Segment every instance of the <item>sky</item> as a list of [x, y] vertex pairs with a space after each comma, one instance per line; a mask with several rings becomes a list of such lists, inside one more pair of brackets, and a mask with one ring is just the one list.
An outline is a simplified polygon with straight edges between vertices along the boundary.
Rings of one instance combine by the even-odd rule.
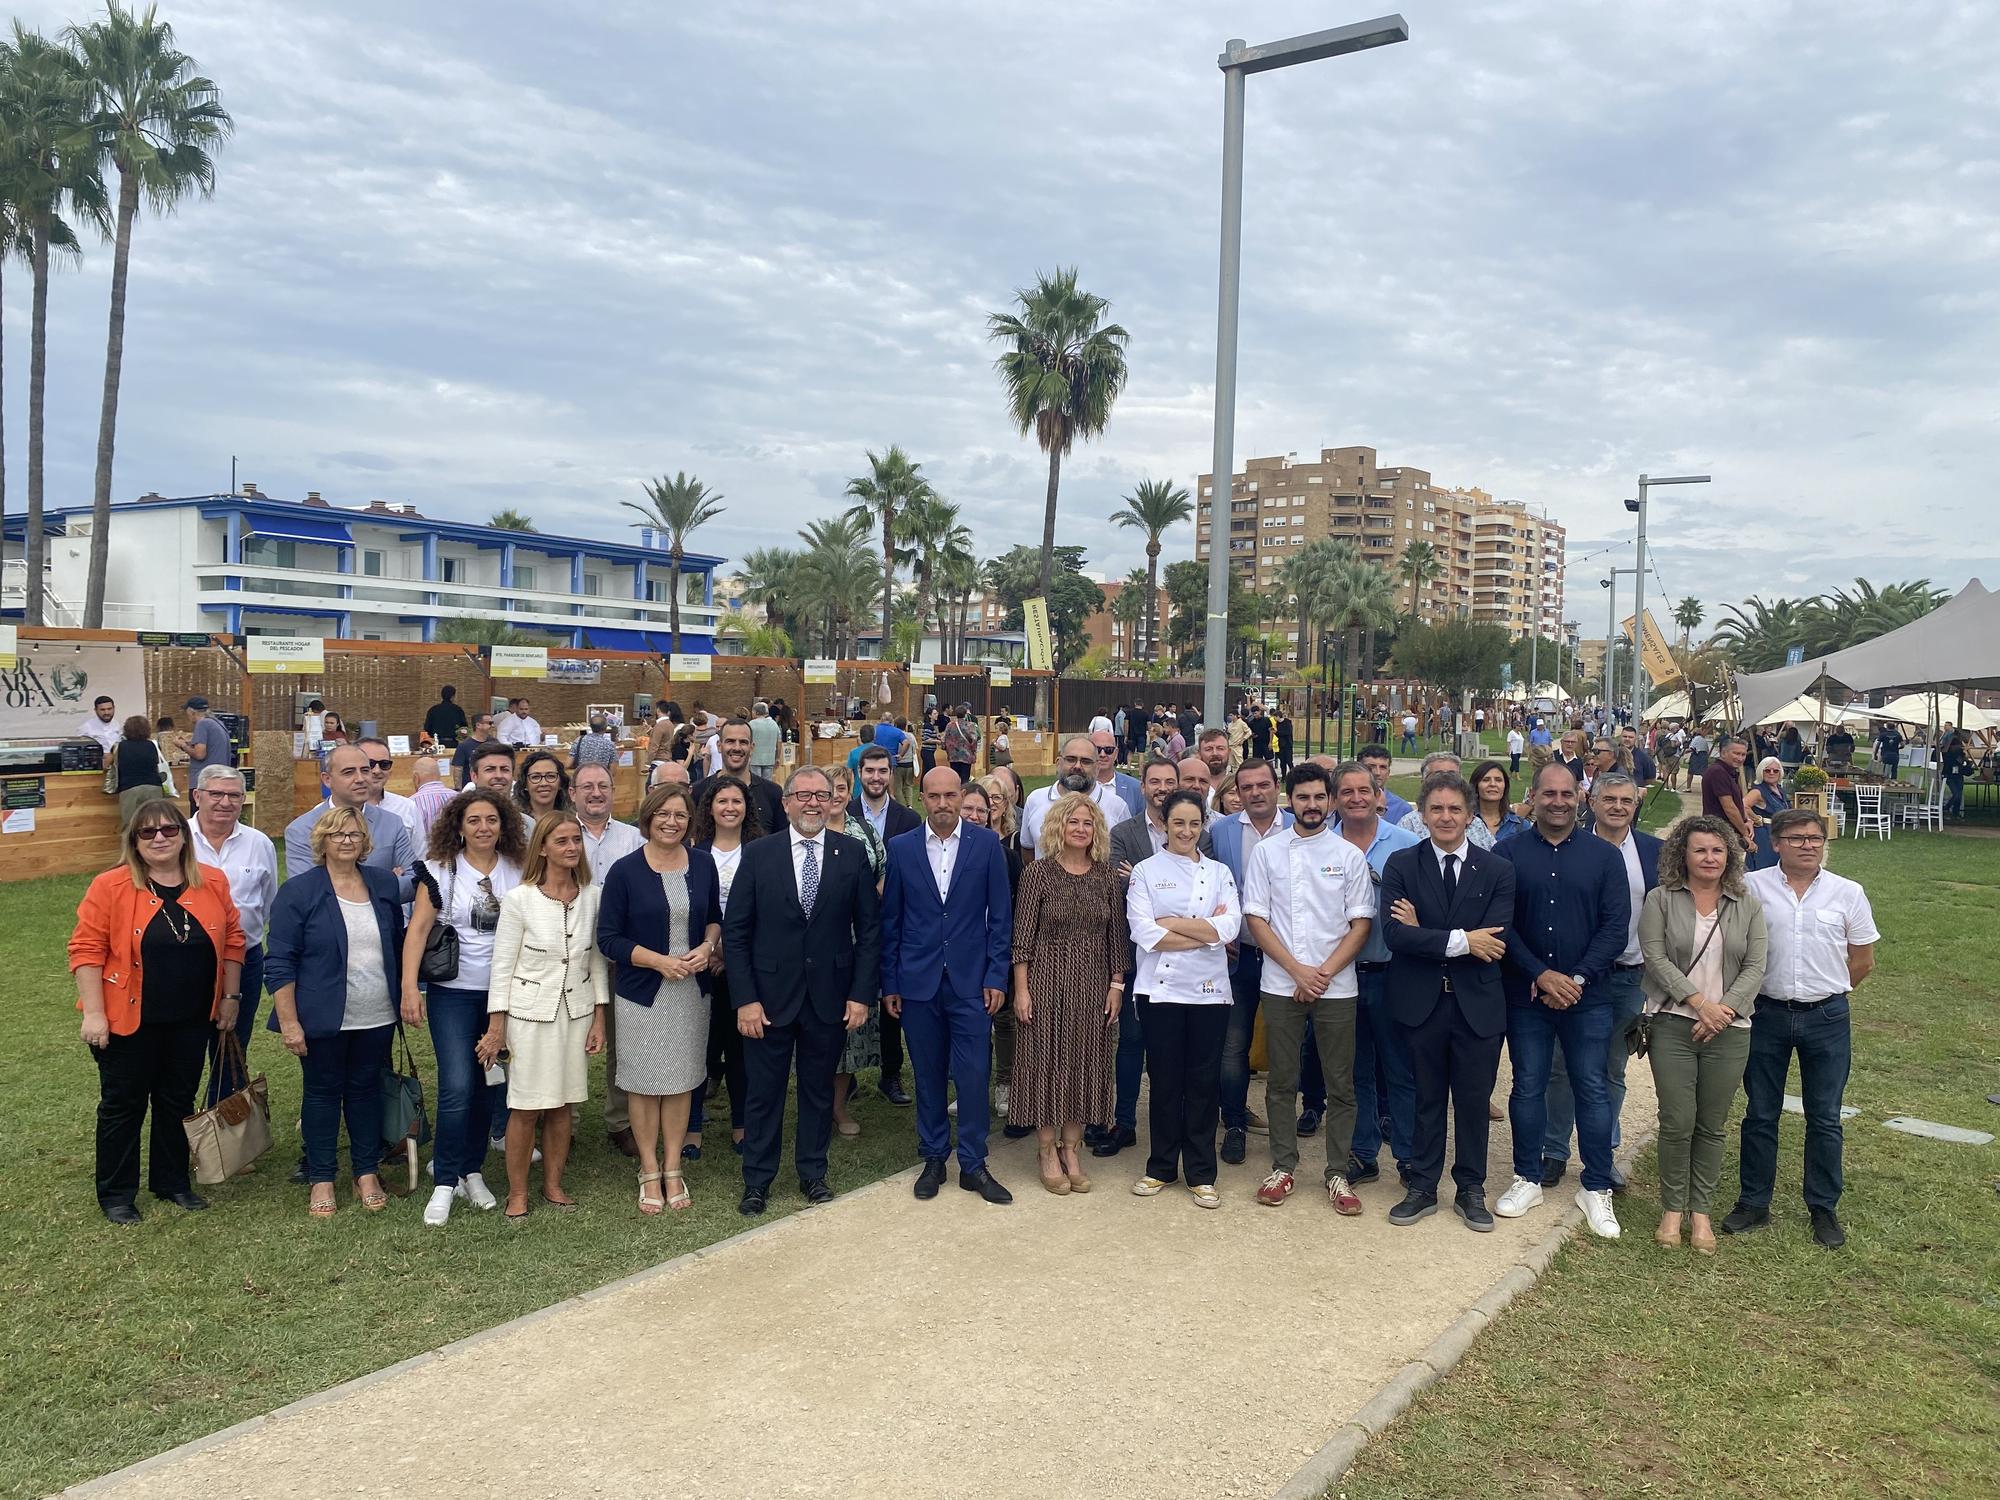
[[[870, 450], [899, 442], [970, 524], [982, 556], [1039, 538], [1047, 462], [1008, 420], [984, 321], [1041, 271], [1072, 264], [1130, 334], [1130, 379], [1105, 432], [1065, 463], [1059, 533], [1110, 578], [1143, 563], [1143, 536], [1107, 519], [1141, 478], [1193, 479], [1209, 467], [1214, 389], [1222, 44], [1233, 34], [1257, 43], [1366, 17], [1307, 3], [796, 3], [407, 6], [274, 7], [263, 0], [160, 4], [236, 119], [211, 198], [137, 225], [114, 496], [226, 490], [231, 469], [273, 495], [412, 501], [426, 514], [473, 521], [511, 505], [549, 532], [622, 536], [646, 478], [687, 470], [723, 494], [726, 511], [690, 544], [734, 559], [835, 511]], [[1625, 499], [1640, 473], [1711, 472], [1712, 485], [1654, 492], [1652, 595], [1723, 603], [1910, 578], [2000, 586], [2000, 541], [1978, 487], [2000, 470], [2000, 14], [1985, 0], [1555, 3], [1411, 4], [1408, 43], [1249, 79], [1237, 459], [1347, 445], [1548, 510], [1570, 533], [1569, 616], [1602, 635], [1604, 568], [1632, 562]], [[111, 255], [96, 244], [50, 292], [49, 504], [89, 501]], [[9, 265], [4, 290], [9, 498], [24, 495], [28, 278]], [[51, 33], [85, 10], [30, 2], [13, 13]], [[1164, 560], [1193, 555], [1186, 526], [1168, 535]]]

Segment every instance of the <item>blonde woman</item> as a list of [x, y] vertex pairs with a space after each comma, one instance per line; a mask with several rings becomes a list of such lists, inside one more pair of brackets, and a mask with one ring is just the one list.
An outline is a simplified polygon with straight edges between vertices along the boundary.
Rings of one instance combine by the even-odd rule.
[[1037, 1136], [1042, 1184], [1051, 1193], [1087, 1192], [1092, 1187], [1081, 1161], [1083, 1127], [1112, 1123], [1117, 1021], [1124, 998], [1129, 933], [1121, 884], [1109, 865], [1109, 831], [1102, 813], [1087, 794], [1066, 793], [1052, 803], [1041, 831], [1040, 849], [1054, 853], [1036, 860], [1024, 871], [1017, 900], [1012, 971], [1017, 1040], [1009, 1109], [1010, 1123], [1032, 1127]]
[[1726, 823], [1712, 815], [1684, 818], [1665, 839], [1658, 856], [1658, 887], [1647, 895], [1639, 921], [1639, 940], [1645, 967], [1642, 981], [1650, 1030], [1649, 1054], [1659, 1105], [1658, 1153], [1663, 1214], [1655, 1238], [1664, 1246], [1679, 1246], [1683, 1220], [1687, 1219], [1690, 1247], [1705, 1254], [1716, 1251], [1710, 1206], [1722, 1163], [1724, 1129], [1750, 1053], [1751, 1017], [1766, 968], [1767, 932], [1762, 904], [1745, 890], [1743, 850]]
[[505, 1153], [508, 1176], [507, 1222], [518, 1223], [529, 1213], [527, 1186], [538, 1126], [542, 1133], [543, 1199], [558, 1210], [575, 1208], [561, 1184], [572, 1138], [572, 1106], [587, 1098], [587, 1058], [603, 1052], [609, 996], [607, 962], [595, 943], [601, 888], [592, 882], [581, 823], [574, 812], [563, 810], [539, 816], [529, 841], [520, 883], [503, 899], [490, 962], [487, 1029], [475, 1048], [478, 1061], [489, 1068], [504, 1050], [510, 1055], [509, 1106]]

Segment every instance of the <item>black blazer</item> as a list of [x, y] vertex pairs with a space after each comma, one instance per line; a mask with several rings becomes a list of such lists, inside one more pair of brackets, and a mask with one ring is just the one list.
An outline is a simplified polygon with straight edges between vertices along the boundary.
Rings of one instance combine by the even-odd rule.
[[732, 1003], [738, 1008], [761, 1002], [769, 1023], [785, 1025], [807, 1013], [823, 1023], [842, 1023], [847, 1002], [872, 1006], [879, 994], [879, 899], [866, 848], [859, 840], [828, 830], [822, 837], [821, 879], [812, 917], [808, 922], [798, 901], [789, 825], [781, 824], [777, 833], [744, 845], [723, 922], [724, 953]]
[[[884, 820], [883, 841], [885, 848], [889, 839], [922, 826], [925, 819], [891, 795]], [[847, 817], [851, 820], [866, 821], [867, 815], [858, 794], [847, 804]]]
[[[1481, 1037], [1499, 1036], [1506, 1030], [1507, 1007], [1500, 960], [1485, 962], [1468, 955], [1449, 959], [1445, 955], [1453, 929], [1510, 928], [1514, 913], [1515, 873], [1510, 860], [1466, 843], [1455, 898], [1449, 901], [1431, 840], [1420, 844], [1395, 851], [1388, 857], [1381, 882], [1381, 925], [1391, 956], [1387, 980], [1392, 1013], [1398, 1023], [1415, 1028], [1427, 1021], [1444, 993], [1443, 981], [1449, 977], [1453, 995], [1472, 1030]], [[1408, 899], [1416, 910], [1418, 926], [1410, 927], [1390, 919], [1390, 907], [1399, 899]]]
[[[672, 938], [668, 933], [669, 910], [660, 877], [647, 862], [643, 848], [617, 859], [603, 877], [597, 936], [598, 947], [616, 966], [614, 991], [623, 998], [645, 1007], [654, 1004], [662, 977], [655, 970], [635, 965], [631, 957], [636, 946], [666, 953]], [[720, 921], [719, 880], [711, 854], [703, 847], [690, 847], [686, 878], [690, 901], [685, 940], [690, 949], [703, 941], [707, 926]], [[703, 994], [710, 990], [710, 976], [705, 971], [697, 977]]]

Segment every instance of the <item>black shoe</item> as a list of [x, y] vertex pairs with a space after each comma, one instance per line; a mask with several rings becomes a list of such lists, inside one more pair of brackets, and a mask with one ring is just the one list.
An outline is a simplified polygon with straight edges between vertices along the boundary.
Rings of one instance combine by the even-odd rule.
[[208, 1200], [189, 1190], [185, 1190], [176, 1193], [160, 1195], [164, 1201], [171, 1202], [185, 1211], [194, 1212], [205, 1211], [209, 1206]]
[[906, 1092], [898, 1079], [886, 1079], [880, 1086], [880, 1091], [885, 1099], [891, 1104], [900, 1107], [910, 1107], [913, 1102], [911, 1096]]
[[1544, 1156], [1542, 1160], [1541, 1186], [1546, 1189], [1555, 1187], [1561, 1183], [1567, 1174], [1569, 1164], [1566, 1159], [1551, 1158]]
[[1011, 1192], [998, 1182], [989, 1171], [983, 1167], [970, 1171], [960, 1169], [959, 1186], [966, 1191], [978, 1193], [986, 1202], [994, 1204], [1009, 1204], [1014, 1200]]
[[1454, 1210], [1470, 1230], [1481, 1233], [1491, 1233], [1495, 1227], [1494, 1219], [1486, 1205], [1483, 1192], [1476, 1189], [1463, 1189], [1454, 1198]]
[[133, 1203], [125, 1202], [108, 1202], [99, 1204], [104, 1217], [113, 1224], [124, 1225], [134, 1225], [142, 1222], [142, 1216]]
[[302, 1154], [294, 1168], [288, 1176], [288, 1182], [295, 1185], [305, 1185], [308, 1180], [308, 1174], [306, 1161]]
[[822, 1205], [832, 1202], [835, 1196], [825, 1178], [808, 1181], [801, 1181], [800, 1187], [808, 1205]]
[[1744, 1234], [1768, 1226], [1771, 1220], [1768, 1208], [1751, 1207], [1740, 1201], [1722, 1221], [1721, 1228], [1725, 1234]]
[[1102, 1158], [1114, 1157], [1123, 1149], [1136, 1145], [1136, 1132], [1133, 1127], [1117, 1126], [1102, 1135], [1099, 1142], [1091, 1151], [1094, 1156]]
[[1388, 1221], [1392, 1226], [1403, 1227], [1410, 1226], [1435, 1213], [1438, 1207], [1437, 1194], [1413, 1189], [1387, 1214]]
[[760, 1216], [766, 1211], [768, 1189], [760, 1187], [746, 1187], [739, 1202], [739, 1214], [748, 1217]]
[[1317, 1134], [1323, 1119], [1323, 1112], [1312, 1108], [1303, 1109], [1298, 1118], [1296, 1130], [1299, 1137], [1309, 1137]]
[[1816, 1243], [1828, 1250], [1837, 1250], [1845, 1245], [1847, 1237], [1833, 1210], [1825, 1208], [1810, 1208], [1810, 1213], [1813, 1237]]
[[1009, 1123], [1003, 1129], [1003, 1136], [1007, 1139], [1021, 1139], [1033, 1134], [1033, 1127]]
[[1244, 1162], [1247, 1152], [1247, 1130], [1241, 1126], [1225, 1129], [1220, 1154], [1222, 1162], [1230, 1164], [1240, 1164]]
[[1364, 1163], [1354, 1156], [1350, 1154], [1346, 1167], [1346, 1174], [1351, 1185], [1373, 1182], [1379, 1179], [1380, 1175], [1379, 1165], [1375, 1162]]
[[1085, 1148], [1093, 1150], [1100, 1144], [1106, 1133], [1104, 1127], [1093, 1125], [1087, 1125], [1082, 1136], [1082, 1143]]
[[946, 1179], [946, 1167], [943, 1159], [927, 1159], [913, 1189], [914, 1197], [920, 1200], [934, 1199]]

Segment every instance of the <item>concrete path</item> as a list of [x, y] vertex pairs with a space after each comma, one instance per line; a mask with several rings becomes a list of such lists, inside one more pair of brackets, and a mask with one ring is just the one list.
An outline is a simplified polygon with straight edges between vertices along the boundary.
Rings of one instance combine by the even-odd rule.
[[[1361, 1188], [1365, 1218], [1337, 1218], [1317, 1187], [1325, 1161], [1319, 1139], [1304, 1141], [1300, 1192], [1279, 1211], [1256, 1206], [1251, 1194], [1268, 1167], [1264, 1137], [1251, 1136], [1251, 1161], [1222, 1171], [1223, 1209], [1203, 1212], [1178, 1187], [1147, 1201], [1129, 1195], [1143, 1153], [1091, 1164], [1096, 1191], [1058, 1199], [1039, 1188], [1029, 1142], [998, 1142], [992, 1166], [1017, 1194], [1012, 1208], [990, 1207], [950, 1182], [935, 1203], [914, 1202], [904, 1175], [198, 1442], [82, 1488], [122, 1500], [293, 1496], [698, 1496], [705, 1500], [779, 1496], [1188, 1498], [1271, 1495], [1362, 1406], [1547, 1236], [1574, 1198], [1575, 1174], [1543, 1207], [1487, 1236], [1470, 1234], [1447, 1209], [1412, 1229], [1391, 1229], [1384, 1216], [1401, 1192], [1386, 1182]], [[1626, 1118], [1635, 1133], [1654, 1116], [1650, 1077], [1634, 1067]], [[1505, 1123], [1494, 1126], [1490, 1197], [1509, 1182]]]

